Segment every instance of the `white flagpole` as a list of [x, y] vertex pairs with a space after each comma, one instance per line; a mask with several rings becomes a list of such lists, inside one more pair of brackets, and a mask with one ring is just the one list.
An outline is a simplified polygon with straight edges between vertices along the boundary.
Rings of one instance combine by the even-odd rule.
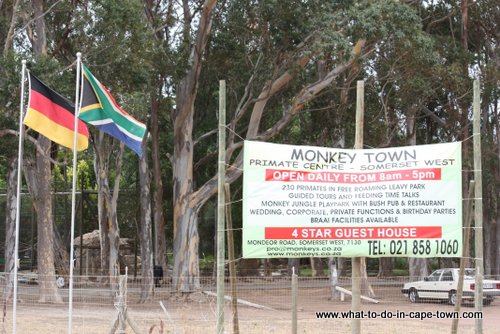
[[22, 168], [23, 164], [22, 160], [23, 156], [23, 150], [24, 128], [23, 124], [24, 112], [25, 77], [26, 71], [26, 60], [22, 60], [21, 88], [20, 109], [19, 135], [18, 156], [18, 174], [17, 178], [16, 211], [15, 234], [14, 259], [13, 298], [13, 310], [12, 329], [12, 333], [16, 334], [17, 305], [18, 270], [19, 260], [18, 258], [19, 238], [20, 214], [21, 197], [22, 175]]
[[77, 166], [77, 148], [78, 126], [78, 117], [80, 108], [79, 103], [80, 78], [81, 62], [81, 53], [77, 52], [77, 63], [76, 67], [77, 71], [76, 80], [75, 107], [74, 130], [73, 153], [73, 166], [72, 189], [72, 198], [71, 221], [71, 227], [70, 258], [69, 295], [69, 310], [68, 329], [68, 333], [72, 334], [72, 324], [73, 280], [74, 258], [74, 235], [75, 219], [76, 197]]

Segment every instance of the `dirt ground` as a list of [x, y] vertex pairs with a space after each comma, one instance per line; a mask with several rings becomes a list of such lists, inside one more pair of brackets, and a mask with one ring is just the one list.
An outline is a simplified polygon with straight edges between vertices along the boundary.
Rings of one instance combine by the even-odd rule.
[[[131, 301], [127, 305], [127, 313], [132, 322], [138, 327], [140, 333], [179, 333], [214, 333], [216, 325], [216, 307], [215, 298], [200, 292], [197, 297], [181, 301], [171, 297], [165, 297], [158, 292], [156, 302], [141, 304]], [[241, 291], [237, 297], [271, 309], [260, 309], [239, 303], [238, 309], [239, 329], [240, 333], [261, 333], [270, 334], [291, 333], [292, 325], [292, 315], [289, 294], [289, 290], [270, 290], [250, 289]], [[298, 300], [297, 325], [297, 333], [351, 333], [352, 320], [326, 319], [318, 319], [315, 312], [342, 312], [349, 311], [351, 304], [350, 298], [343, 301], [329, 301], [329, 290], [324, 288], [300, 289]], [[69, 315], [68, 303], [58, 305], [27, 302], [18, 302], [17, 307], [16, 333], [28, 333], [49, 334], [68, 333]], [[127, 325], [124, 331], [117, 330], [112, 331], [113, 325], [118, 317], [118, 311], [112, 303], [90, 300], [83, 302], [77, 300], [73, 305], [71, 333], [77, 334], [90, 333], [134, 333], [131, 326]], [[422, 320], [410, 319], [364, 319], [360, 321], [361, 333], [398, 333], [413, 334], [450, 333], [452, 321], [448, 319], [438, 319], [434, 318]], [[399, 293], [397, 288], [391, 288], [385, 293], [378, 291], [380, 296], [378, 304], [363, 301], [361, 310], [380, 313], [384, 311], [397, 312], [453, 312], [453, 307], [442, 302], [412, 304]], [[491, 304], [483, 308], [483, 334], [500, 334], [500, 297]], [[0, 333], [12, 333], [12, 305], [6, 305]], [[465, 334], [474, 333], [475, 319], [460, 319], [458, 333]], [[233, 320], [231, 308], [228, 301], [224, 314], [226, 333], [233, 333]], [[474, 308], [469, 305], [463, 305], [462, 311], [473, 312]]]

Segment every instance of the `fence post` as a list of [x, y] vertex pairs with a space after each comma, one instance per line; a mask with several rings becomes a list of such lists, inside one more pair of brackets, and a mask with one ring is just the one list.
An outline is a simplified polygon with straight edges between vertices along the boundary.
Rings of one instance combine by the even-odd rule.
[[121, 275], [119, 278], [119, 290], [117, 294], [116, 299], [115, 306], [118, 312], [117, 316], [109, 333], [114, 334], [118, 330], [118, 334], [122, 334], [126, 333], [126, 324], [128, 323], [132, 329], [135, 334], [140, 334], [141, 332], [134, 320], [128, 316], [127, 303], [127, 287], [128, 269], [126, 266], [125, 271], [125, 275]]
[[292, 270], [292, 286], [291, 284], [292, 292], [292, 334], [297, 334], [297, 305], [298, 285], [298, 276], [295, 272], [295, 267], [293, 267]]

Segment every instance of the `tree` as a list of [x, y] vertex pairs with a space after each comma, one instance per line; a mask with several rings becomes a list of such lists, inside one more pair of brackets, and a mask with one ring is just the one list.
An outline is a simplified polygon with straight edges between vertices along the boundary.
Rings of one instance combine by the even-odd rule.
[[168, 263], [166, 254], [167, 250], [167, 246], [165, 233], [166, 225], [163, 205], [164, 203], [162, 174], [161, 166], [160, 143], [160, 133], [159, 129], [160, 121], [160, 102], [157, 97], [161, 94], [159, 93], [152, 97], [151, 114], [151, 153], [153, 164], [153, 208], [155, 239], [154, 245], [155, 255], [155, 263], [159, 266], [161, 266], [165, 277], [165, 272]]
[[[202, 7], [200, 21], [195, 38], [189, 52], [189, 66], [184, 76], [176, 87], [176, 109], [173, 116], [174, 130], [173, 174], [174, 222], [174, 246], [173, 283], [175, 288], [180, 291], [189, 291], [199, 287], [199, 276], [198, 253], [199, 237], [197, 228], [197, 213], [206, 199], [194, 194], [193, 173], [193, 148], [194, 144], [192, 135], [194, 107], [205, 48], [207, 43], [212, 23], [212, 13], [216, 4], [216, 0], [206, 0]], [[192, 18], [188, 2], [184, 0], [184, 17]], [[184, 35], [188, 38], [190, 24], [190, 18], [185, 23]], [[191, 44], [188, 39], [183, 43]]]
[[[136, 14], [144, 9], [138, 1], [124, 1], [108, 0], [96, 3], [91, 1], [76, 5], [74, 12], [73, 25], [80, 33], [76, 38], [84, 52], [85, 62], [94, 66], [96, 75], [109, 89], [120, 105], [137, 119], [146, 119], [147, 107], [140, 107], [149, 103], [150, 92], [148, 82], [154, 77], [151, 71], [153, 61], [154, 49], [151, 32], [145, 27], [145, 18]], [[120, 255], [119, 251], [120, 237], [120, 223], [118, 215], [118, 200], [123, 172], [125, 177], [129, 169], [123, 168], [124, 160], [124, 150], [122, 142], [118, 149], [115, 141], [102, 132], [94, 131], [93, 138], [95, 161], [94, 167], [98, 184], [99, 222], [101, 249], [101, 265], [104, 275], [108, 275], [114, 284], [120, 271]], [[74, 42], [68, 41], [60, 47], [61, 52], [72, 50]], [[152, 240], [140, 238], [141, 244], [149, 245]], [[138, 236], [151, 238], [151, 234], [146, 231]], [[103, 66], [111, 59], [113, 60], [113, 67]], [[152, 276], [152, 267], [145, 267], [150, 271]], [[130, 175], [136, 175], [135, 171], [130, 171]], [[132, 161], [138, 161], [134, 154]], [[131, 169], [138, 168], [135, 163]], [[138, 227], [143, 225], [137, 222]]]
[[153, 207], [154, 239], [155, 260], [156, 266], [161, 266], [163, 271], [164, 277], [167, 266], [167, 256], [166, 227], [164, 209], [164, 197], [162, 173], [160, 136], [161, 111], [163, 92], [165, 84], [166, 71], [169, 61], [160, 57], [170, 52], [170, 36], [168, 32], [174, 22], [173, 17], [173, 9], [174, 1], [169, 1], [166, 5], [166, 10], [163, 10], [163, 0], [145, 0], [145, 12], [147, 20], [154, 34], [156, 41], [160, 45], [157, 49], [165, 52], [159, 52], [159, 61], [155, 62], [157, 64], [162, 64], [155, 69], [161, 73], [153, 75], [152, 82], [151, 105], [151, 151], [153, 183], [152, 191]]
[[[6, 208], [5, 231], [5, 240], [4, 253], [5, 263], [4, 270], [8, 275], [8, 280], [4, 290], [4, 300], [5, 304], [11, 298], [14, 281], [15, 252], [16, 228], [17, 194], [18, 158], [14, 151], [6, 154], [8, 166], [6, 181]], [[0, 41], [0, 45], [3, 45], [2, 63], [0, 76], [4, 79], [0, 86], [8, 86], [6, 78], [9, 77], [6, 70], [6, 66], [12, 52], [12, 41], [13, 31], [17, 21], [17, 16], [19, 1], [16, 1], [12, 8], [11, 17], [7, 34], [0, 34], [6, 38]], [[1, 115], [1, 123], [9, 126], [9, 117], [8, 112], [3, 111]], [[1, 140], [7, 144], [2, 150], [4, 153], [9, 146], [10, 140], [3, 138]], [[7, 12], [2, 6], [2, 2], [0, 2], [0, 10]], [[4, 22], [9, 22], [7, 18]], [[1, 135], [0, 137], [4, 137], [6, 135]]]
[[112, 190], [110, 185], [109, 178], [111, 174], [110, 163], [113, 151], [113, 139], [109, 137], [103, 132], [98, 132], [94, 141], [95, 162], [94, 166], [94, 170], [97, 177], [98, 197], [98, 207], [99, 225], [101, 256], [101, 268], [103, 276], [107, 276], [113, 289], [118, 289], [118, 276], [120, 272], [119, 255], [120, 236], [117, 215], [117, 205], [120, 187], [120, 181], [122, 169], [124, 144], [120, 143], [119, 147], [114, 153], [115, 158], [114, 173], [114, 184]]
[[[398, 41], [408, 40], [414, 42], [420, 38], [418, 17], [407, 6], [388, 1], [364, 4], [361, 8], [354, 6], [341, 9], [331, 5], [313, 1], [286, 7], [295, 9], [290, 13], [280, 7], [266, 7], [265, 3], [258, 3], [262, 12], [256, 15], [254, 8], [243, 1], [229, 7], [233, 12], [220, 16], [221, 23], [228, 24], [219, 28], [207, 56], [220, 57], [224, 49], [216, 49], [217, 43], [229, 53], [250, 55], [245, 61], [237, 60], [232, 68], [223, 62], [218, 70], [226, 69], [225, 74], [238, 79], [234, 86], [241, 97], [231, 104], [233, 109], [228, 126], [230, 133], [226, 149], [229, 166], [226, 176], [227, 182], [234, 182], [241, 174], [241, 142], [235, 134], [244, 132], [241, 138], [267, 141], [284, 131], [294, 118], [307, 111], [322, 94], [331, 90], [340, 76], [369, 57], [385, 38], [392, 38]], [[174, 275], [175, 285], [178, 290], [190, 290], [197, 287], [197, 259], [198, 255], [197, 214], [201, 207], [216, 191], [216, 176], [209, 178], [195, 190], [193, 179], [193, 129], [194, 101], [197, 86], [197, 71], [203, 53], [207, 31], [210, 26], [208, 16], [214, 3], [206, 1], [203, 8], [197, 33], [189, 64], [187, 75], [180, 82], [176, 91], [176, 111], [174, 117], [174, 221], [176, 228], [174, 244]], [[239, 35], [232, 40], [229, 35], [235, 35], [230, 24], [231, 14], [239, 15], [238, 24], [246, 29], [246, 35]], [[284, 22], [273, 18], [282, 13], [292, 29], [291, 33], [279, 26]], [[315, 65], [321, 60], [326, 68], [323, 76], [318, 77]], [[307, 12], [310, 20], [299, 25], [300, 29], [292, 25]], [[341, 22], [356, 22], [353, 26], [342, 33]], [[313, 15], [319, 15], [323, 20], [321, 26]], [[380, 26], [380, 17], [385, 19], [386, 25]], [[317, 31], [313, 30], [315, 26], [325, 27]], [[333, 28], [331, 22], [340, 22]], [[217, 60], [229, 58], [217, 58], [214, 66], [218, 65]], [[248, 71], [242, 71], [243, 65]], [[205, 101], [198, 96], [198, 100]]]
[[7, 178], [6, 207], [5, 238], [5, 250], [4, 254], [5, 262], [4, 271], [9, 274], [7, 283], [4, 290], [4, 302], [7, 302], [11, 297], [14, 281], [14, 276], [15, 254], [16, 222], [17, 200], [17, 171], [18, 159], [14, 158], [10, 160]]
[[34, 161], [26, 161], [25, 173], [29, 191], [32, 197], [35, 210], [37, 214], [37, 237], [38, 278], [40, 289], [39, 302], [52, 302], [61, 303], [62, 299], [58, 291], [55, 280], [54, 251], [54, 239], [52, 215], [52, 199], [50, 185], [50, 162], [49, 158], [51, 146], [51, 141], [40, 134], [38, 139], [38, 143], [43, 153], [38, 152]]
[[[150, 298], [153, 290], [153, 266], [152, 237], [150, 191], [151, 178], [148, 163], [147, 154], [144, 154], [139, 160], [140, 200], [140, 213], [139, 229], [138, 227], [141, 243], [141, 268], [142, 278], [140, 302], [144, 302]], [[147, 139], [143, 143], [143, 152], [147, 152]]]
[[[25, 172], [29, 190], [33, 200], [33, 204], [37, 214], [37, 231], [38, 238], [37, 247], [38, 269], [40, 292], [39, 300], [42, 302], [52, 302], [61, 303], [62, 299], [58, 291], [55, 280], [54, 251], [54, 240], [52, 212], [52, 202], [50, 182], [51, 178], [51, 164], [50, 160], [52, 145], [51, 141], [40, 134], [36, 145], [39, 147], [33, 160], [26, 159]], [[47, 55], [46, 27], [43, 12], [43, 0], [35, 0], [33, 3], [33, 8], [35, 39], [32, 40], [33, 52], [36, 57], [40, 58]]]

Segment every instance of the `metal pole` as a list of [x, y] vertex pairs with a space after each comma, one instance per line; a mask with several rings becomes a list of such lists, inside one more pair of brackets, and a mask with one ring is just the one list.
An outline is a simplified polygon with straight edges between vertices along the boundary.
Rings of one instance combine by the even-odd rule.
[[218, 147], [219, 151], [218, 156], [218, 204], [217, 227], [217, 321], [216, 326], [218, 334], [223, 334], [224, 330], [224, 293], [225, 247], [225, 235], [224, 231], [225, 221], [225, 193], [224, 189], [225, 177], [225, 159], [226, 155], [225, 148], [226, 135], [225, 137], [226, 99], [226, 88], [225, 81], [221, 80], [219, 83], [219, 120]]
[[77, 146], [79, 105], [80, 74], [81, 64], [81, 53], [77, 52], [76, 77], [75, 107], [73, 149], [73, 165], [72, 188], [71, 228], [70, 245], [70, 257], [69, 262], [70, 266], [69, 285], [69, 293], [68, 302], [69, 306], [68, 319], [68, 333], [72, 334], [72, 312], [73, 290], [73, 280], [74, 258], [74, 233], [75, 223], [76, 201], [76, 192], [77, 170]]
[[[364, 117], [364, 81], [357, 81], [357, 93], [356, 116], [355, 142], [354, 149], [363, 149], [363, 139]], [[361, 258], [357, 257], [352, 257], [352, 299], [351, 308], [353, 312], [361, 312]], [[360, 319], [355, 317], [351, 321], [351, 334], [360, 334]]]
[[[481, 154], [481, 136], [480, 113], [480, 87], [479, 80], [475, 80], [473, 87], [473, 137], [474, 159], [475, 198], [475, 265], [476, 269], [475, 282], [475, 310], [482, 313], [483, 307], [483, 249], [483, 225], [482, 221], [483, 217], [482, 206], [482, 177]], [[482, 317], [478, 317], [475, 321], [475, 334], [483, 334], [483, 324]]]
[[15, 240], [14, 253], [14, 264], [13, 301], [13, 318], [12, 333], [15, 334], [16, 332], [17, 304], [17, 281], [19, 261], [18, 255], [19, 245], [19, 237], [20, 215], [21, 196], [22, 174], [23, 143], [24, 131], [23, 121], [24, 115], [24, 104], [25, 84], [26, 64], [26, 60], [22, 60], [21, 86], [20, 109], [19, 133], [18, 156], [18, 167], [17, 183], [16, 206]]

